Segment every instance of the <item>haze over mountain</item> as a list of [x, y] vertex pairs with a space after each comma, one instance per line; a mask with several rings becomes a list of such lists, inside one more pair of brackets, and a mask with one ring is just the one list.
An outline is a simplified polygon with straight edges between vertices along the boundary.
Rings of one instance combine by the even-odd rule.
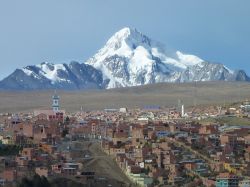
[[30, 89], [108, 89], [112, 88], [136, 86], [162, 82], [183, 82], [206, 81], [249, 81], [250, 79], [243, 70], [239, 70], [235, 71], [231, 70], [222, 64], [212, 63], [194, 55], [188, 54], [178, 51], [169, 53], [164, 45], [151, 39], [135, 29], [127, 28], [123, 28], [112, 36], [107, 42], [105, 46], [99, 50], [96, 54], [84, 63], [72, 62], [68, 64], [56, 64], [45, 62], [38, 65], [33, 65], [25, 67], [21, 69], [17, 69], [10, 75], [0, 82], [0, 89], [7, 89], [21, 90]]

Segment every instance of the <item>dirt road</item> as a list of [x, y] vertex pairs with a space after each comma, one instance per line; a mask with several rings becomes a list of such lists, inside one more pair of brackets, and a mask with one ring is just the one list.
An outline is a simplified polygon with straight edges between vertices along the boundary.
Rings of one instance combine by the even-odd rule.
[[99, 175], [100, 177], [101, 178], [112, 179], [120, 182], [121, 186], [124, 186], [124, 185], [122, 185], [123, 183], [127, 185], [125, 185], [126, 186], [132, 186], [131, 182], [128, 178], [121, 170], [114, 160], [113, 160], [111, 156], [108, 155], [102, 151], [99, 143], [97, 142], [83, 142], [82, 144], [85, 149], [87, 148], [88, 150], [91, 154], [91, 158], [90, 160], [85, 162], [84, 166], [83, 166], [85, 171], [94, 171], [98, 177]]

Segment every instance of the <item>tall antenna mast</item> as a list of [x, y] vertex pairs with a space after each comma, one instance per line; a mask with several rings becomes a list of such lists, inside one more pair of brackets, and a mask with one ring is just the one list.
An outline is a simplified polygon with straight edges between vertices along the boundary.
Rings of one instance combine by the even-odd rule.
[[222, 108], [221, 106], [217, 106], [218, 114], [220, 117]]
[[81, 117], [83, 113], [83, 106], [81, 106], [80, 109]]

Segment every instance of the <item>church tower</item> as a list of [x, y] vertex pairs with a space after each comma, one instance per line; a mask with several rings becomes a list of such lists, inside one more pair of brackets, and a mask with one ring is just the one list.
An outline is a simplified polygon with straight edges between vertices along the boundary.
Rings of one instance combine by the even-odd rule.
[[52, 108], [54, 112], [58, 112], [59, 110], [59, 101], [60, 97], [57, 95], [56, 90], [54, 94], [52, 97]]

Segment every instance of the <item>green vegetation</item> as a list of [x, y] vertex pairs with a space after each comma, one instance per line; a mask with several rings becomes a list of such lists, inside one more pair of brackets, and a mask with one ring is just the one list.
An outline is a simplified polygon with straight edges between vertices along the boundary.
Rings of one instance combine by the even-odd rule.
[[69, 125], [70, 121], [70, 118], [67, 116], [65, 119], [65, 124], [68, 125]]
[[22, 148], [22, 147], [15, 145], [4, 145], [0, 146], [0, 156], [10, 156], [17, 155]]
[[69, 131], [68, 128], [64, 128], [66, 129], [63, 129], [62, 134], [63, 139], [68, 133], [69, 135]]
[[82, 187], [87, 186], [89, 185], [85, 185], [69, 179], [63, 178], [58, 178], [56, 179], [55, 179], [50, 182], [51, 186], [52, 187]]
[[19, 183], [18, 187], [51, 187], [51, 185], [48, 181], [46, 177], [42, 176], [41, 178], [40, 176], [36, 174], [37, 175], [34, 175], [32, 179], [30, 179], [26, 178], [26, 177], [22, 179], [20, 185]]
[[18, 187], [79, 187], [84, 186], [83, 184], [75, 182], [75, 181], [69, 179], [63, 178], [57, 178], [50, 181], [45, 177], [44, 176], [40, 177], [40, 176], [36, 174], [32, 177], [34, 178], [29, 179], [26, 177], [22, 178], [21, 182], [18, 185]]
[[235, 125], [250, 125], [250, 120], [247, 118], [231, 117], [221, 117], [223, 118], [219, 118], [218, 121], [218, 122], [222, 124]]
[[236, 125], [250, 125], [250, 119], [248, 118], [233, 117], [227, 116], [223, 116], [225, 117], [212, 118], [208, 118], [200, 121], [198, 121], [202, 123], [203, 122], [220, 123], [218, 124]]

